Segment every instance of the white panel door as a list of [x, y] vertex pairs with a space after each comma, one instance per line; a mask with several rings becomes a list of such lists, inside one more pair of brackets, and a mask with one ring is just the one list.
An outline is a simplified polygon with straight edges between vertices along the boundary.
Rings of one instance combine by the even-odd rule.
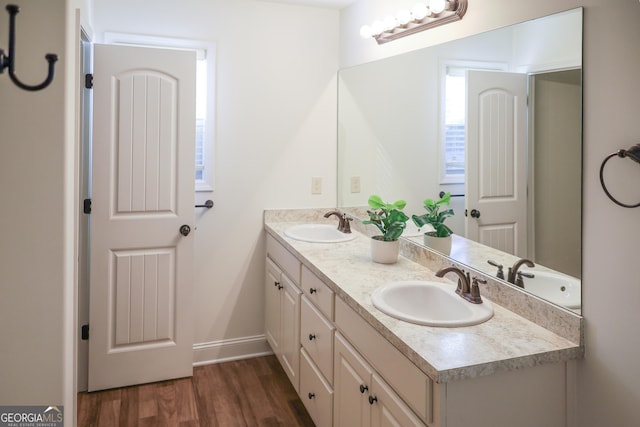
[[466, 234], [468, 238], [509, 253], [524, 257], [527, 249], [527, 177], [526, 173], [527, 159], [526, 125], [527, 91], [526, 75], [491, 71], [467, 71], [467, 103], [466, 208]]
[[89, 391], [151, 382], [192, 375], [193, 345], [192, 287], [193, 237], [183, 226], [194, 228], [195, 55], [194, 52], [105, 45], [95, 45], [94, 124], [92, 168], [89, 379]]

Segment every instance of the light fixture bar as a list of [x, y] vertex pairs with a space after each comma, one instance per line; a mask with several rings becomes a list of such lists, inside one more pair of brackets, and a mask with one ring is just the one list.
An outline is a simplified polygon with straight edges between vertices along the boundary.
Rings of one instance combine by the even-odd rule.
[[368, 35], [370, 29], [374, 28], [371, 32], [370, 36], [374, 38], [378, 44], [382, 44], [432, 28], [461, 20], [465, 14], [467, 9], [467, 0], [450, 0], [446, 1], [432, 0], [433, 3], [444, 3], [444, 10], [430, 10], [429, 6], [431, 2], [421, 3], [415, 6], [424, 6], [426, 17], [421, 13], [416, 16], [416, 9], [413, 11], [410, 22], [401, 22], [404, 20], [396, 19], [397, 25], [392, 28], [386, 25], [383, 31], [374, 29], [379, 24], [375, 23], [370, 27], [365, 26], [361, 31], [362, 36]]

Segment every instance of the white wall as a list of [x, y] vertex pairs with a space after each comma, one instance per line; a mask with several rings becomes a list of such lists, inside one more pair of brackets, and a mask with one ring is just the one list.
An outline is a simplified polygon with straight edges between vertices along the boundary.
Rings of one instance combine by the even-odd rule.
[[[470, 2], [468, 11], [462, 21], [379, 46], [373, 41], [360, 39], [358, 33], [360, 26], [405, 6], [410, 6], [411, 1], [373, 0], [360, 0], [341, 14], [341, 66], [350, 66], [384, 57], [576, 7], [584, 6], [584, 77], [583, 264], [583, 313], [585, 317], [586, 356], [578, 365], [578, 379], [577, 426], [640, 426], [640, 413], [636, 410], [640, 397], [640, 372], [638, 358], [640, 347], [636, 326], [640, 321], [640, 283], [634, 266], [637, 261], [637, 243], [640, 239], [639, 210], [619, 208], [608, 200], [600, 187], [598, 173], [601, 161], [607, 154], [639, 142], [640, 81], [637, 77], [640, 58], [637, 42], [640, 38], [640, 3], [635, 0], [612, 0], [607, 2], [595, 0], [541, 0], [536, 2], [493, 0]], [[630, 160], [617, 160], [610, 174], [611, 186], [628, 204], [640, 201], [640, 168]]]
[[[195, 342], [200, 344], [196, 362], [231, 355], [218, 351], [214, 344], [224, 340], [250, 340], [239, 344], [238, 351], [253, 351], [251, 337], [263, 335], [264, 243], [262, 229], [262, 213], [265, 208], [327, 207], [336, 206], [336, 151], [335, 140], [336, 83], [339, 11], [248, 0], [190, 0], [177, 2], [172, 0], [94, 0], [94, 28], [97, 41], [108, 31], [206, 40], [215, 42], [217, 51], [216, 90], [215, 192], [196, 194], [200, 202], [210, 197], [215, 203], [214, 209], [197, 211], [197, 224], [194, 309], [196, 314]], [[311, 180], [313, 176], [323, 177], [323, 195], [311, 195]]]
[[22, 7], [17, 17], [16, 72], [22, 81], [31, 85], [40, 83], [46, 75], [45, 53], [58, 53], [53, 84], [40, 92], [27, 92], [19, 89], [11, 83], [6, 71], [0, 77], [0, 195], [2, 201], [0, 229], [0, 332], [2, 343], [0, 354], [0, 401], [4, 405], [64, 405], [66, 425], [73, 426], [75, 415], [75, 344], [74, 307], [76, 234], [74, 230], [77, 217], [75, 160], [76, 150], [76, 37], [81, 14], [76, 15], [76, 8], [86, 9], [83, 0], [0, 1], [2, 29], [0, 33], [0, 48], [8, 49], [5, 5], [9, 3]]

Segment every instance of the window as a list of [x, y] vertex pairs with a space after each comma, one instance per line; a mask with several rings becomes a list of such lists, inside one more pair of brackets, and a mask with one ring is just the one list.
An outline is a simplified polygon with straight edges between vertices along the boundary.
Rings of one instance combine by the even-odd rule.
[[442, 114], [441, 119], [440, 184], [461, 184], [465, 182], [466, 123], [466, 72], [473, 69], [478, 70], [505, 70], [507, 65], [457, 61], [444, 61], [442, 65]]
[[213, 74], [215, 67], [215, 45], [207, 42], [191, 40], [166, 38], [131, 34], [113, 33], [107, 32], [105, 36], [105, 42], [115, 44], [125, 44], [149, 47], [192, 50], [196, 51], [196, 102], [195, 179], [195, 191], [213, 191], [214, 187], [213, 159], [214, 145], [214, 113], [213, 109], [214, 103], [214, 86], [208, 83], [215, 81]]
[[465, 84], [465, 69], [459, 67], [447, 66], [446, 71], [444, 85], [444, 114], [443, 137], [444, 158], [443, 169], [444, 174], [443, 178], [452, 183], [460, 182], [464, 182], [465, 162], [465, 144], [466, 107]]

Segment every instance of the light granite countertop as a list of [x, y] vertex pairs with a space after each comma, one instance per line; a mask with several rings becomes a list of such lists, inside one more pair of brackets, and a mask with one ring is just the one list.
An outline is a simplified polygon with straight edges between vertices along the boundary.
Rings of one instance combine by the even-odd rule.
[[559, 363], [583, 357], [584, 349], [581, 344], [563, 337], [507, 309], [493, 301], [494, 317], [479, 325], [467, 327], [445, 328], [416, 325], [392, 318], [376, 309], [371, 303], [370, 294], [377, 288], [389, 282], [401, 280], [426, 280], [454, 283], [447, 277], [442, 279], [435, 276], [435, 272], [424, 266], [401, 256], [397, 263], [389, 265], [373, 263], [370, 257], [370, 238], [355, 231], [357, 237], [349, 242], [324, 244], [298, 241], [285, 236], [284, 230], [292, 225], [309, 221], [290, 221], [276, 215], [265, 215], [265, 230], [290, 251], [306, 266], [320, 278], [344, 301], [435, 382], [442, 383], [551, 363]]

